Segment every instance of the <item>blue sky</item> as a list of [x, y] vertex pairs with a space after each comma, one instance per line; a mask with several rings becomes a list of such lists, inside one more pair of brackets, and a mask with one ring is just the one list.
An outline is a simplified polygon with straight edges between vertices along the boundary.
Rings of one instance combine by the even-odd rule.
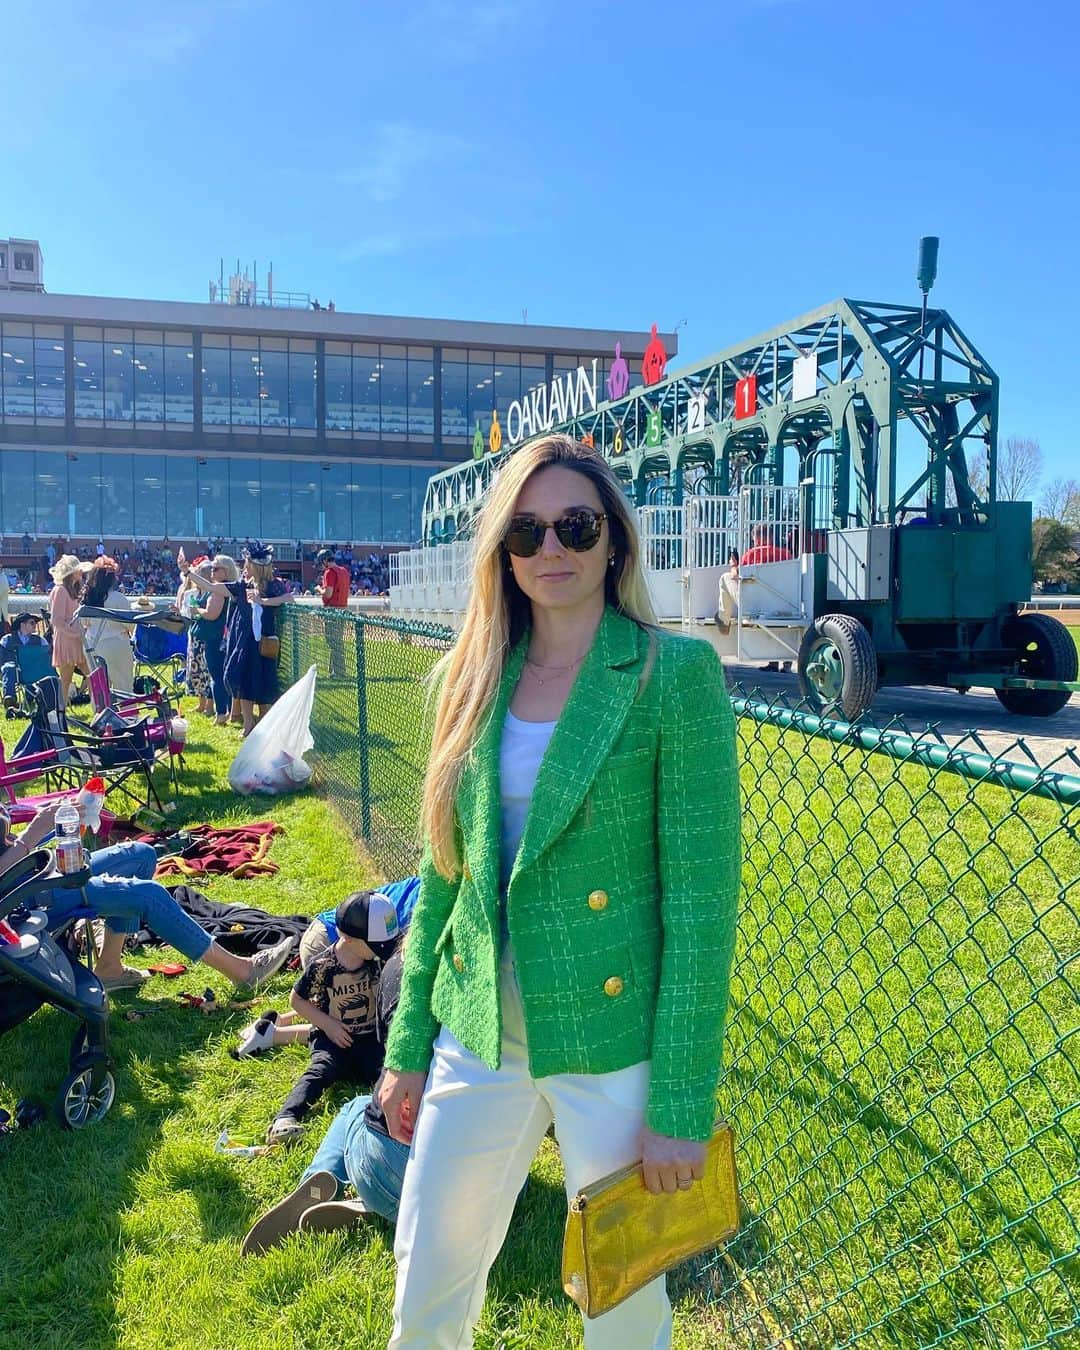
[[680, 365], [842, 295], [914, 304], [917, 237], [941, 235], [939, 279], [931, 300], [946, 307], [1002, 377], [1002, 433], [1037, 437], [1046, 457], [1045, 479], [1079, 473], [1080, 383], [1071, 341], [1080, 304], [1077, 228], [1080, 182], [1076, 47], [1080, 23], [1068, 3], [839, 4], [838, 0], [750, 0], [687, 4], [423, 0], [407, 6], [360, 0], [187, 0], [186, 4], [7, 0], [0, 100], [0, 232], [41, 239], [50, 291], [202, 300], [221, 257], [274, 264], [275, 283], [360, 311], [529, 322], [680, 330]]

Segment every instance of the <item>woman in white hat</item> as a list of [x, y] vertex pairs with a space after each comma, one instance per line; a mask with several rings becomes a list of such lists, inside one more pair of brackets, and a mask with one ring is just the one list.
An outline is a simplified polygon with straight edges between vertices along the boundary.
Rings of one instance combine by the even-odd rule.
[[74, 619], [84, 574], [91, 567], [91, 563], [83, 563], [74, 555], [64, 554], [49, 571], [54, 583], [49, 599], [50, 622], [53, 634], [53, 662], [59, 674], [63, 698], [66, 704], [69, 698], [75, 670], [80, 670], [88, 677], [90, 672], [84, 646], [82, 625]]

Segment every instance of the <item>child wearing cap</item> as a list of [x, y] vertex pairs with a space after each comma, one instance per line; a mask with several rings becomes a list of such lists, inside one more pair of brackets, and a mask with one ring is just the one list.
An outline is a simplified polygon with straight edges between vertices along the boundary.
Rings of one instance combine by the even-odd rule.
[[382, 1066], [383, 1044], [377, 1033], [377, 998], [382, 966], [395, 951], [399, 935], [397, 912], [391, 900], [378, 891], [356, 891], [344, 899], [334, 914], [338, 937], [328, 951], [310, 964], [296, 982], [289, 1002], [299, 1018], [310, 1024], [311, 1064], [298, 1080], [269, 1129], [268, 1142], [288, 1142], [303, 1133], [302, 1119], [327, 1088], [340, 1079], [363, 1082], [374, 1082]]

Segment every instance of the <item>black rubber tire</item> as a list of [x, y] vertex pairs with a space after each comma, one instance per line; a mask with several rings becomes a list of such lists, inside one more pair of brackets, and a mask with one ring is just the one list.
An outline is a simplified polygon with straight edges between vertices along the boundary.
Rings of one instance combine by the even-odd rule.
[[[1078, 673], [1078, 651], [1068, 630], [1057, 618], [1037, 612], [1027, 612], [1011, 618], [1005, 626], [1003, 636], [1006, 643], [1017, 651], [1018, 657], [1016, 674], [1022, 677], [1076, 682]], [[1070, 698], [1069, 691], [1009, 689], [996, 689], [995, 694], [1004, 708], [1014, 714], [1041, 717], [1053, 716], [1064, 707]]]
[[869, 709], [878, 687], [877, 657], [870, 634], [855, 618], [839, 614], [828, 614], [818, 617], [804, 635], [799, 651], [798, 674], [801, 693], [816, 711], [827, 711], [851, 721]]
[[77, 1130], [98, 1122], [106, 1115], [115, 1099], [116, 1085], [111, 1063], [102, 1056], [83, 1056], [62, 1083], [55, 1096], [53, 1106], [54, 1118], [61, 1127], [68, 1130]]

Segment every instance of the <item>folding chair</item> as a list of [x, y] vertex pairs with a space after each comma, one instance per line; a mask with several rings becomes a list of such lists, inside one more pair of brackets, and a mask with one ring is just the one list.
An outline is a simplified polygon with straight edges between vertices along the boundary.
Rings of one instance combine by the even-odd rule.
[[[70, 718], [63, 704], [59, 678], [47, 677], [32, 685], [33, 709], [29, 726], [16, 747], [16, 757], [52, 751], [56, 762], [44, 765], [44, 779], [50, 791], [79, 787], [86, 776], [95, 774], [105, 779], [107, 792], [120, 795], [135, 803], [136, 809], [153, 805], [160, 813], [165, 810], [151, 775], [159, 754], [150, 734], [156, 720], [149, 717], [100, 731]], [[134, 788], [139, 783], [144, 790], [140, 792]]]
[[52, 662], [50, 646], [43, 643], [24, 644], [13, 646], [14, 662], [6, 663], [15, 665], [15, 705], [8, 705], [7, 714], [8, 718], [29, 717], [31, 706], [30, 688], [37, 680], [51, 676], [56, 676], [57, 672]]
[[149, 743], [154, 747], [156, 760], [161, 760], [167, 753], [169, 770], [175, 791], [179, 790], [179, 769], [183, 769], [183, 744], [173, 739], [171, 723], [175, 714], [167, 695], [160, 690], [148, 695], [125, 694], [112, 690], [106, 663], [99, 658], [92, 658], [93, 669], [88, 682], [91, 701], [95, 716], [89, 730], [101, 732], [106, 724], [118, 730], [117, 719], [127, 726], [146, 725]]
[[148, 670], [157, 672], [160, 678], [164, 671], [173, 689], [179, 691], [185, 682], [183, 673], [187, 655], [187, 621], [177, 620], [184, 625], [182, 631], [151, 622], [135, 623], [134, 648], [137, 674], [142, 674]]

